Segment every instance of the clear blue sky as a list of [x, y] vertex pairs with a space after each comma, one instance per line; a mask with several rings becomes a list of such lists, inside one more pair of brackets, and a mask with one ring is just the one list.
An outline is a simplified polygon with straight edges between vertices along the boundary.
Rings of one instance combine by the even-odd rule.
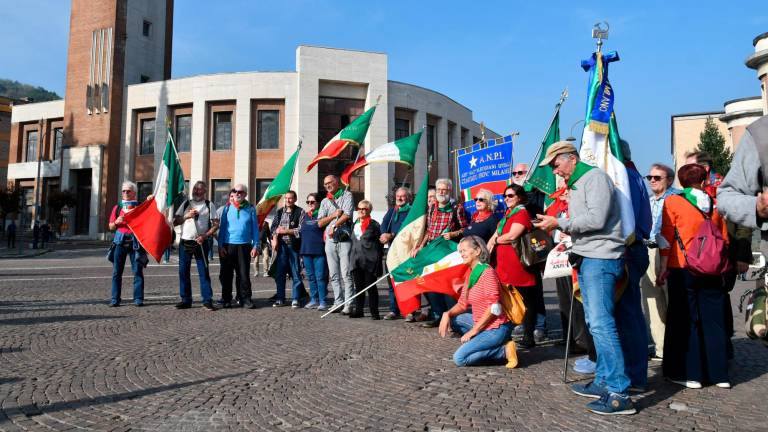
[[[621, 135], [632, 144], [634, 159], [642, 172], [654, 161], [670, 162], [670, 115], [678, 113], [721, 110], [726, 100], [760, 94], [755, 72], [744, 67], [744, 59], [753, 52], [752, 38], [768, 30], [768, 12], [763, 1], [695, 1], [593, 2], [588, 6], [576, 6], [574, 1], [525, 2], [521, 1], [349, 1], [175, 0], [173, 78], [212, 72], [294, 70], [296, 45], [305, 44], [386, 52], [389, 56], [389, 79], [420, 85], [444, 93], [473, 110], [476, 119], [501, 133], [520, 131], [516, 158], [529, 162], [545, 132], [560, 92], [567, 86], [571, 94], [561, 113], [561, 136], [568, 137], [571, 125], [583, 117], [586, 75], [578, 65], [595, 49], [590, 34], [593, 23], [605, 20], [612, 26], [605, 50], [617, 50], [623, 60], [611, 65], [610, 75], [616, 94], [616, 109]], [[46, 87], [63, 95], [64, 90], [70, 2], [63, 0], [0, 0], [0, 38], [4, 60], [0, 64], [0, 76]]]

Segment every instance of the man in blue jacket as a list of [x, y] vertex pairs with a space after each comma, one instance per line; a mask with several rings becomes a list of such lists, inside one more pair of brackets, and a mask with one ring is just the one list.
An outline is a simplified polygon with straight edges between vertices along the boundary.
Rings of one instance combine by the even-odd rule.
[[247, 195], [247, 186], [238, 183], [233, 189], [235, 196], [233, 203], [226, 205], [222, 213], [218, 240], [219, 246], [219, 254], [221, 258], [220, 279], [222, 286], [222, 299], [224, 308], [232, 308], [232, 281], [235, 273], [237, 276], [237, 303], [239, 307], [254, 308], [250, 277], [250, 261], [259, 255], [260, 247], [260, 240], [258, 219], [254, 207], [245, 199]]
[[[389, 209], [385, 215], [382, 222], [381, 227], [382, 234], [380, 236], [380, 242], [385, 246], [385, 256], [392, 241], [399, 231], [411, 207], [411, 191], [406, 187], [399, 187], [395, 193], [395, 206]], [[389, 292], [390, 312], [384, 316], [384, 320], [392, 320], [402, 318], [397, 304], [392, 285], [388, 278]]]

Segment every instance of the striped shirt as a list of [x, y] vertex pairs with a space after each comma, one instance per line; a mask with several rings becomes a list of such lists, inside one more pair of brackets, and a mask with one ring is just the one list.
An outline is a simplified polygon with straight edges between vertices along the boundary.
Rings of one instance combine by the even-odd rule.
[[[354, 211], [353, 194], [347, 189], [336, 201], [336, 206], [334, 206], [330, 199], [324, 198], [321, 202], [318, 214], [318, 219], [320, 219], [328, 216], [335, 212], [338, 208], [348, 215], [351, 222], [352, 215]], [[325, 227], [325, 232], [326, 238], [330, 240], [337, 220], [335, 219]]]
[[[459, 293], [460, 297], [458, 302], [461, 306], [466, 308], [471, 307], [473, 322], [476, 324], [480, 321], [490, 306], [496, 303], [500, 303], [500, 293], [501, 285], [495, 270], [489, 266], [481, 275], [473, 287], [466, 294], [465, 292], [469, 279], [470, 272], [467, 273], [467, 280]], [[508, 321], [507, 316], [503, 313], [494, 319], [482, 330], [499, 328], [500, 326]]]

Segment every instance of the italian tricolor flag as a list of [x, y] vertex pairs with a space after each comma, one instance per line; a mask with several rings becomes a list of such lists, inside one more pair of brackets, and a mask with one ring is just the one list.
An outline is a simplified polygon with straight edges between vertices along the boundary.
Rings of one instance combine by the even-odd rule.
[[341, 181], [346, 185], [349, 184], [351, 175], [357, 170], [371, 163], [384, 162], [391, 162], [402, 163], [412, 167], [414, 163], [416, 152], [421, 138], [422, 130], [412, 135], [381, 146], [364, 155], [360, 155], [357, 160], [352, 164], [347, 166], [340, 176]]
[[331, 159], [337, 156], [350, 144], [357, 146], [362, 144], [368, 131], [373, 114], [377, 106], [373, 106], [343, 129], [327, 143], [324, 147], [315, 157], [306, 168], [307, 173], [321, 160], [326, 159]]
[[259, 224], [260, 227], [266, 217], [285, 193], [290, 190], [293, 176], [297, 160], [301, 147], [299, 147], [281, 169], [276, 177], [270, 184], [263, 196], [256, 206], [256, 210]]
[[466, 273], [469, 268], [463, 261], [457, 249], [458, 244], [440, 236], [426, 246], [413, 258], [409, 259], [390, 272], [398, 305], [402, 314], [407, 315], [420, 307], [420, 294], [427, 292], [432, 292], [445, 294], [457, 299], [459, 290], [465, 280]]
[[178, 196], [184, 192], [184, 176], [178, 158], [170, 129], [168, 129], [167, 138], [162, 164], [159, 169], [154, 186], [153, 197], [142, 203], [129, 213], [125, 214], [124, 219], [144, 249], [159, 262], [164, 251], [172, 242], [171, 226], [166, 215], [169, 209], [172, 210], [174, 201]]
[[429, 174], [427, 171], [410, 211], [393, 241], [387, 254], [387, 263], [399, 309], [403, 315], [407, 315], [420, 307], [420, 294], [424, 292], [437, 292], [457, 297], [457, 288], [462, 282], [467, 269], [457, 251], [457, 244], [439, 237], [423, 248], [415, 257], [411, 258], [411, 252], [421, 241], [425, 232], [427, 213], [427, 200], [429, 185]]

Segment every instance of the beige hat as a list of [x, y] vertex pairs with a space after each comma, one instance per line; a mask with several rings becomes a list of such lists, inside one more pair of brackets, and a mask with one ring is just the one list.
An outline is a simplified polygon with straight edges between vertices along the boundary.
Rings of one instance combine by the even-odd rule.
[[539, 165], [540, 166], [546, 166], [550, 164], [552, 160], [554, 160], [556, 156], [566, 153], [577, 153], [577, 150], [573, 144], [569, 141], [558, 141], [549, 146], [545, 156]]

